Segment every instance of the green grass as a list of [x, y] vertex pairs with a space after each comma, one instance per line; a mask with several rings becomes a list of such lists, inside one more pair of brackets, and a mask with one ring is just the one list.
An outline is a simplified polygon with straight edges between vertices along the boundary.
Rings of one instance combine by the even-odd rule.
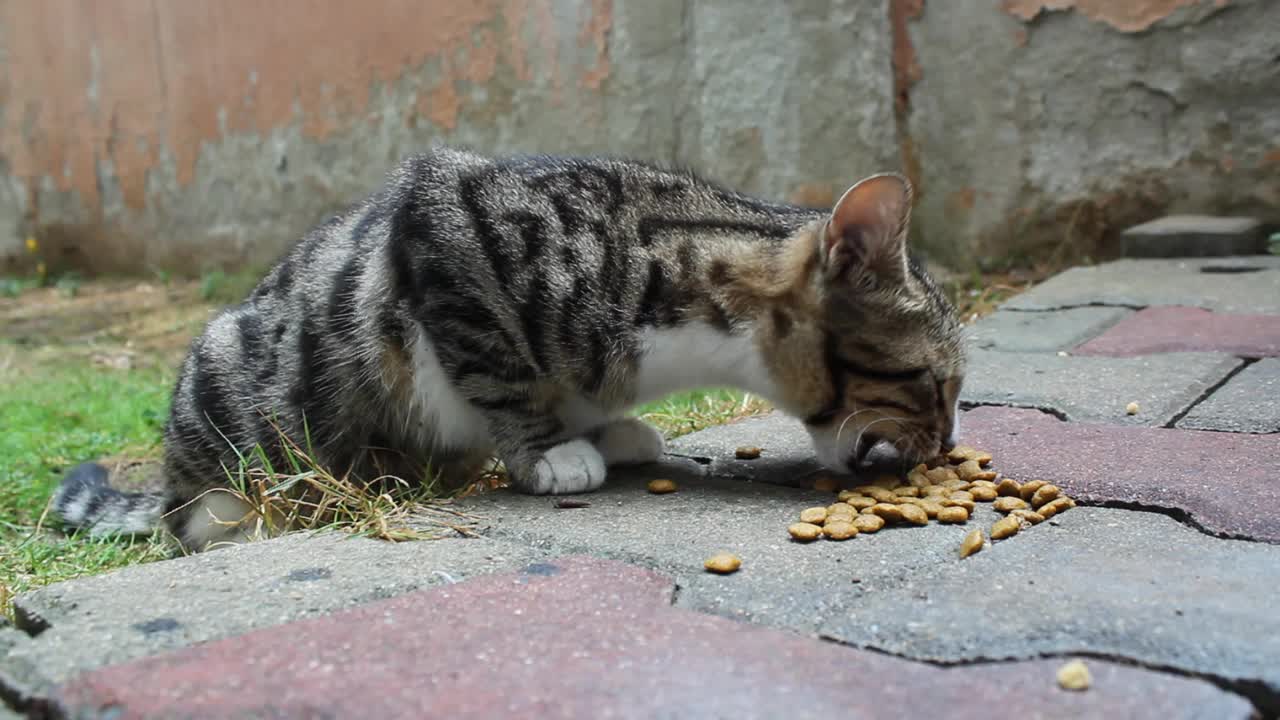
[[723, 389], [707, 389], [675, 394], [661, 400], [638, 408], [635, 413], [662, 431], [667, 438], [672, 438], [743, 417], [767, 411], [770, 407], [761, 399], [735, 390]]
[[[62, 472], [78, 463], [108, 455], [146, 456], [157, 451], [168, 401], [170, 376], [155, 370], [118, 371], [70, 361], [43, 365], [36, 369], [0, 371], [0, 475], [0, 607], [6, 594], [81, 575], [100, 572], [159, 556], [159, 548], [153, 543], [67, 538], [35, 530]], [[8, 346], [0, 346], [0, 352], [23, 352]]]

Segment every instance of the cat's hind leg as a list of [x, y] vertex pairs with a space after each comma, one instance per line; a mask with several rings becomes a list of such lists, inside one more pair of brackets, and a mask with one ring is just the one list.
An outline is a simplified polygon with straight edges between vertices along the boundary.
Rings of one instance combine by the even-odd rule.
[[599, 451], [607, 466], [644, 464], [654, 462], [661, 458], [665, 450], [665, 441], [661, 433], [654, 427], [635, 417], [628, 417], [612, 421], [596, 429], [592, 434], [595, 448]]

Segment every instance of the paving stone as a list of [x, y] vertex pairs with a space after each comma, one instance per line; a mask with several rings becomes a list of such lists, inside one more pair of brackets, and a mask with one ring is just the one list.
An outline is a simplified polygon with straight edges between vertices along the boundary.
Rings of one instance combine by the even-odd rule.
[[541, 557], [535, 550], [482, 539], [449, 539], [395, 544], [339, 534], [308, 535], [299, 533], [268, 541], [218, 550], [163, 562], [129, 567], [112, 573], [56, 584], [16, 597], [14, 607], [28, 629], [41, 631], [34, 642], [11, 648], [0, 661], [0, 673], [18, 677], [35, 692], [79, 672], [120, 661], [311, 616], [468, 577], [520, 566]]
[[1011, 310], [1047, 310], [1094, 305], [1125, 306], [1135, 308], [1159, 305], [1195, 306], [1227, 313], [1260, 314], [1280, 314], [1280, 256], [1257, 255], [1227, 258], [1166, 260], [1150, 259], [1124, 259], [1093, 267], [1072, 268], [1009, 300], [1001, 308]]
[[[1128, 425], [1164, 426], [1172, 421], [1242, 363], [1230, 355], [1215, 353], [1185, 353], [1127, 358], [1092, 356], [1059, 356], [1055, 354], [970, 351], [961, 403], [980, 405], [1004, 405], [1049, 410], [1073, 421], [1100, 421]], [[1126, 406], [1131, 402], [1138, 402], [1142, 410], [1135, 415], [1127, 415]]]
[[1199, 308], [1170, 306], [1146, 308], [1122, 320], [1104, 333], [1071, 350], [1072, 354], [1122, 356], [1177, 352], [1221, 352], [1249, 358], [1280, 356], [1280, 315], [1247, 315], [1216, 313]]
[[[1241, 433], [1280, 433], [1280, 359], [1267, 358], [1245, 368], [1207, 398], [1192, 408], [1190, 412], [1177, 423], [1177, 428], [1211, 430]], [[1280, 436], [1273, 440], [1280, 449]]]
[[1087, 502], [1133, 505], [1183, 514], [1211, 533], [1280, 543], [1280, 481], [1280, 438], [1273, 436], [1063, 422], [1035, 410], [983, 407], [965, 413], [961, 425], [962, 442], [991, 452], [998, 470], [1020, 480], [1045, 479], [1067, 489], [1072, 496]]
[[825, 623], [822, 634], [858, 646], [915, 658], [948, 662], [1077, 654], [1127, 658], [1151, 666], [1211, 675], [1246, 689], [1268, 714], [1280, 713], [1280, 617], [1267, 601], [1280, 585], [1280, 546], [1211, 538], [1164, 515], [1079, 506], [962, 561], [912, 574], [899, 587], [865, 596], [856, 608]]
[[[714, 476], [798, 486], [811, 481], [806, 476], [822, 468], [815, 458], [811, 439], [800, 422], [779, 413], [771, 413], [764, 416], [744, 419], [733, 423], [713, 427], [677, 438], [668, 444], [669, 455], [695, 459], [704, 464], [708, 473]], [[753, 446], [762, 448], [762, 456], [753, 460], [741, 460], [735, 457], [735, 449], [742, 446]]]
[[998, 311], [981, 319], [965, 330], [970, 347], [978, 349], [1011, 352], [1055, 352], [1069, 349], [1097, 335], [1134, 312], [1126, 308], [1114, 307], [1085, 307], [1062, 310], [1038, 312]]
[[479, 717], [638, 718], [663, 717], [790, 717], [799, 707], [816, 716], [908, 718], [927, 708], [946, 708], [948, 718], [987, 718], [993, 706], [1013, 717], [1246, 718], [1252, 710], [1244, 700], [1203, 682], [1090, 660], [1094, 686], [1083, 694], [1058, 690], [1052, 676], [1060, 661], [1040, 661], [989, 667], [942, 669], [671, 607], [672, 581], [648, 571], [606, 561], [566, 557], [528, 567], [522, 574], [490, 577], [371, 604], [330, 617], [306, 621], [98, 672], [80, 679], [60, 693], [60, 709], [70, 715], [95, 715], [106, 707], [120, 712], [115, 717], [400, 717]]
[[1159, 218], [1127, 229], [1121, 235], [1121, 254], [1126, 257], [1212, 257], [1259, 254], [1266, 251], [1267, 243], [1262, 223], [1255, 218], [1194, 215], [1175, 215]]

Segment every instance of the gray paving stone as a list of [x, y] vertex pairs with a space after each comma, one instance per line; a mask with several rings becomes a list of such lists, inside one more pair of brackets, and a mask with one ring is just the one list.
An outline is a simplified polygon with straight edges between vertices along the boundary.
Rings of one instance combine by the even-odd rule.
[[[1000, 516], [982, 503], [968, 525], [891, 528], [843, 542], [795, 543], [784, 531], [804, 507], [830, 502], [830, 493], [690, 475], [680, 478], [681, 490], [670, 495], [650, 496], [642, 487], [652, 475], [679, 476], [679, 467], [657, 466], [642, 472], [620, 474], [591, 498], [591, 508], [550, 514], [540, 500], [501, 491], [465, 501], [493, 523], [484, 531], [493, 538], [529, 544], [549, 554], [590, 553], [658, 569], [677, 578], [679, 606], [824, 636], [910, 658], [952, 662], [1036, 657], [1069, 653], [1097, 653], [1243, 681], [1257, 681], [1280, 694], [1280, 643], [1257, 639], [1280, 637], [1280, 618], [1259, 600], [1280, 583], [1280, 546], [1212, 538], [1158, 513], [1079, 507], [962, 562], [956, 552], [962, 536], [975, 526], [987, 528]], [[744, 560], [740, 571], [726, 577], [703, 572], [701, 563], [709, 554], [732, 551]]]
[[1154, 257], [1163, 258], [1186, 257], [1212, 257], [1259, 254], [1265, 252], [1267, 244], [1262, 223], [1255, 218], [1194, 215], [1174, 215], [1160, 218], [1129, 228], [1121, 234], [1121, 254], [1126, 257]]
[[[1055, 354], [971, 351], [961, 402], [978, 405], [1001, 405], [1049, 410], [1075, 421], [1094, 421], [1164, 427], [1240, 364], [1241, 360], [1219, 353], [1184, 353], [1123, 358], [1092, 356], [1059, 356]], [[1128, 402], [1138, 402], [1142, 411], [1132, 416], [1125, 414]]]
[[[765, 415], [715, 427], [677, 438], [668, 444], [668, 454], [695, 459], [705, 466], [708, 473], [712, 476], [798, 486], [807, 485], [811, 480], [808, 476], [822, 468], [815, 458], [811, 439], [799, 421], [778, 413]], [[740, 460], [735, 457], [735, 449], [742, 446], [752, 446], [762, 448], [761, 456], [754, 460]]]
[[1207, 398], [1196, 406], [1176, 424], [1178, 428], [1250, 433], [1280, 433], [1280, 358], [1266, 358], [1245, 368]]
[[1052, 352], [1068, 350], [1100, 334], [1133, 313], [1130, 309], [1118, 307], [1083, 307], [1054, 311], [1032, 312], [1000, 310], [981, 319], [966, 329], [966, 338], [970, 347], [977, 349], [1010, 352]]
[[1046, 310], [1095, 305], [1142, 307], [1157, 305], [1182, 305], [1233, 313], [1280, 314], [1280, 256], [1257, 255], [1226, 258], [1192, 259], [1124, 259], [1092, 267], [1072, 268], [1009, 300], [1001, 307], [1012, 310]]
[[16, 597], [14, 606], [29, 625], [46, 626], [31, 642], [12, 646], [0, 661], [0, 676], [10, 676], [39, 692], [82, 671], [162, 651], [308, 617], [426, 587], [522, 566], [541, 557], [536, 550], [483, 539], [449, 539], [395, 544], [338, 534], [297, 535], [162, 562], [129, 567], [113, 573], [61, 583]]
[[899, 586], [864, 596], [858, 604], [824, 622], [822, 634], [851, 644], [914, 658], [945, 662], [1019, 658], [1080, 653], [1129, 658], [1147, 664], [1265, 686], [1270, 704], [1280, 700], [1280, 617], [1267, 601], [1280, 585], [1280, 546], [1208, 537], [1163, 515], [1081, 506], [964, 560], [903, 575]]

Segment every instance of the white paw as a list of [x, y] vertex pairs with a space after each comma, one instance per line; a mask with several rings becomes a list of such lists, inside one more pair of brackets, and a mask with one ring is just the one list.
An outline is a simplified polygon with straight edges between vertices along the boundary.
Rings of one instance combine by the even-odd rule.
[[576, 439], [552, 447], [535, 463], [533, 483], [529, 491], [535, 494], [567, 494], [587, 492], [594, 490], [603, 484], [606, 474], [606, 465], [599, 451], [589, 442], [584, 439]]
[[649, 463], [657, 461], [662, 455], [665, 449], [665, 440], [658, 430], [637, 418], [626, 418], [611, 422], [600, 429], [595, 445], [608, 466]]

